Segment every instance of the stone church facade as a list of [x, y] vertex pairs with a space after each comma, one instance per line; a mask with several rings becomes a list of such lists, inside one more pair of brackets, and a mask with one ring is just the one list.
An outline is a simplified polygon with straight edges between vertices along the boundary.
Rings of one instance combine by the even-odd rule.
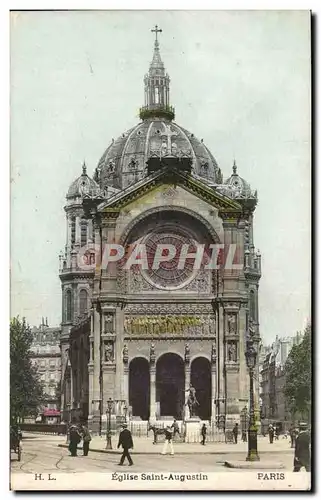
[[[251, 325], [259, 342], [258, 289], [261, 272], [261, 256], [254, 248], [253, 221], [257, 198], [247, 182], [238, 175], [235, 161], [231, 174], [225, 181], [215, 159], [202, 141], [173, 121], [176, 113], [169, 100], [170, 80], [161, 60], [157, 29], [152, 62], [144, 79], [145, 102], [140, 111], [141, 122], [109, 145], [98, 164], [93, 178], [88, 177], [85, 164], [81, 176], [73, 182], [68, 191], [65, 209], [67, 224], [66, 248], [60, 259], [60, 276], [62, 288], [62, 408], [88, 420], [91, 428], [95, 431], [105, 419], [109, 397], [113, 400], [113, 416], [122, 416], [126, 411], [130, 418], [153, 421], [173, 417], [182, 420], [189, 416], [186, 404], [190, 383], [195, 389], [198, 402], [198, 415], [203, 420], [216, 422], [218, 426], [229, 427], [239, 420], [241, 411], [248, 402], [249, 392], [245, 355], [246, 335]], [[144, 245], [148, 267], [135, 263], [130, 267], [125, 267], [138, 245]], [[153, 263], [161, 245], [171, 245], [177, 250], [173, 258], [165, 258], [155, 267]], [[110, 262], [106, 266], [104, 255], [115, 244], [124, 249], [123, 258], [112, 261], [118, 251], [110, 254]], [[200, 246], [205, 250], [199, 266], [195, 264]], [[217, 266], [209, 264], [216, 250]], [[179, 265], [179, 258], [185, 250], [184, 266]]]

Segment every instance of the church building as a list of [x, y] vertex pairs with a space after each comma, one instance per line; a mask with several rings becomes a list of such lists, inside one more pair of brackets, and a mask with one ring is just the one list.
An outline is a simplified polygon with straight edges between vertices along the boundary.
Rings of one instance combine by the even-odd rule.
[[161, 57], [159, 43], [159, 30], [156, 25], [153, 57], [144, 80], [144, 105], [140, 108], [140, 122], [110, 144], [99, 161], [93, 177], [89, 177], [85, 163], [80, 176], [70, 185], [66, 198], [66, 245], [64, 253], [60, 255], [60, 277], [62, 289], [62, 406], [66, 420], [69, 413], [87, 419], [92, 431], [100, 431], [111, 399], [113, 418], [125, 416], [142, 421], [183, 420], [189, 417], [187, 403], [190, 385], [195, 389], [198, 417], [222, 428], [229, 428], [239, 421], [241, 411], [249, 402], [249, 377], [245, 358], [246, 338], [250, 327], [254, 329], [257, 346], [259, 342], [258, 290], [261, 273], [261, 258], [254, 245], [254, 214], [258, 195], [239, 174], [236, 163], [231, 159], [231, 173], [225, 180], [215, 159], [203, 141], [175, 122], [175, 110], [170, 101], [170, 80]]

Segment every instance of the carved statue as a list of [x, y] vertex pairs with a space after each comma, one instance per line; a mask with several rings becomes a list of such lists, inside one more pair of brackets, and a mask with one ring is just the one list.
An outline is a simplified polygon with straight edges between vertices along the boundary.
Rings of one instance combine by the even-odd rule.
[[223, 178], [222, 173], [220, 168], [218, 168], [217, 177], [217, 182], [218, 184], [222, 184], [223, 182]]
[[112, 342], [109, 342], [105, 344], [105, 362], [112, 362], [113, 360], [113, 346]]
[[115, 169], [115, 162], [114, 160], [110, 160], [108, 164], [108, 173], [114, 173]]
[[250, 318], [249, 325], [249, 335], [250, 337], [254, 337], [255, 335], [255, 330], [253, 322], [253, 320], [254, 319]]
[[186, 405], [188, 406], [190, 417], [196, 416], [196, 407], [200, 405], [199, 404], [196, 397], [196, 391], [194, 387], [190, 384], [190, 386], [188, 390], [185, 392], [189, 392], [189, 394]]
[[150, 363], [154, 363], [155, 361], [155, 346], [153, 342], [150, 347]]
[[124, 344], [123, 351], [123, 361], [124, 363], [128, 363], [128, 348], [126, 344]]
[[129, 163], [129, 166], [130, 170], [135, 170], [137, 167], [137, 163], [138, 163], [133, 157]]
[[185, 347], [185, 362], [188, 363], [189, 363], [190, 359], [190, 351], [189, 344], [186, 344]]
[[107, 315], [105, 318], [105, 329], [106, 333], [110, 333], [113, 332], [113, 316], [111, 315]]
[[161, 155], [163, 156], [167, 154], [167, 144], [164, 139], [161, 146]]
[[233, 314], [229, 314], [227, 319], [228, 327], [228, 332], [231, 334], [235, 334], [236, 332], [236, 316]]
[[212, 344], [211, 357], [211, 362], [214, 363], [216, 362], [216, 345], [214, 344]]
[[236, 347], [234, 343], [230, 343], [228, 347], [228, 360], [236, 363], [237, 359]]

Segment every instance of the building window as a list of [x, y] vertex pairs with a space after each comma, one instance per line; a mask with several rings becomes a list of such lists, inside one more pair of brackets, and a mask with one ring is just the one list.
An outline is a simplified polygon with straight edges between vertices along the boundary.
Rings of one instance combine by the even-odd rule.
[[71, 321], [72, 319], [72, 294], [71, 290], [67, 290], [66, 293], [66, 321]]
[[87, 221], [83, 219], [80, 222], [80, 230], [81, 242], [81, 246], [85, 246], [87, 243]]
[[83, 289], [84, 290], [80, 290], [79, 295], [79, 312], [80, 314], [84, 314], [88, 309], [88, 295], [87, 291]]
[[75, 217], [72, 217], [71, 220], [71, 244], [73, 244], [75, 243], [76, 227], [76, 222]]

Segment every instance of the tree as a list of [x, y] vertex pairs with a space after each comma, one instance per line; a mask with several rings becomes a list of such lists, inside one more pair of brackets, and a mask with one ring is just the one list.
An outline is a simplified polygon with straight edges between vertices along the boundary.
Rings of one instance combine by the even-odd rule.
[[28, 415], [37, 415], [39, 407], [43, 399], [43, 387], [36, 368], [32, 366], [30, 349], [32, 342], [32, 336], [31, 331], [24, 318], [21, 320], [17, 317], [10, 320], [10, 408], [11, 418], [14, 422]]
[[61, 382], [60, 380], [56, 383], [55, 390], [55, 399], [57, 403], [57, 409], [60, 410], [61, 404]]
[[311, 391], [311, 380], [312, 376], [311, 365], [311, 325], [308, 325], [305, 330], [304, 337], [301, 343], [293, 346], [287, 359], [285, 366], [285, 385], [284, 392], [288, 407], [293, 415], [298, 412], [301, 414], [301, 418], [305, 415], [310, 419]]

